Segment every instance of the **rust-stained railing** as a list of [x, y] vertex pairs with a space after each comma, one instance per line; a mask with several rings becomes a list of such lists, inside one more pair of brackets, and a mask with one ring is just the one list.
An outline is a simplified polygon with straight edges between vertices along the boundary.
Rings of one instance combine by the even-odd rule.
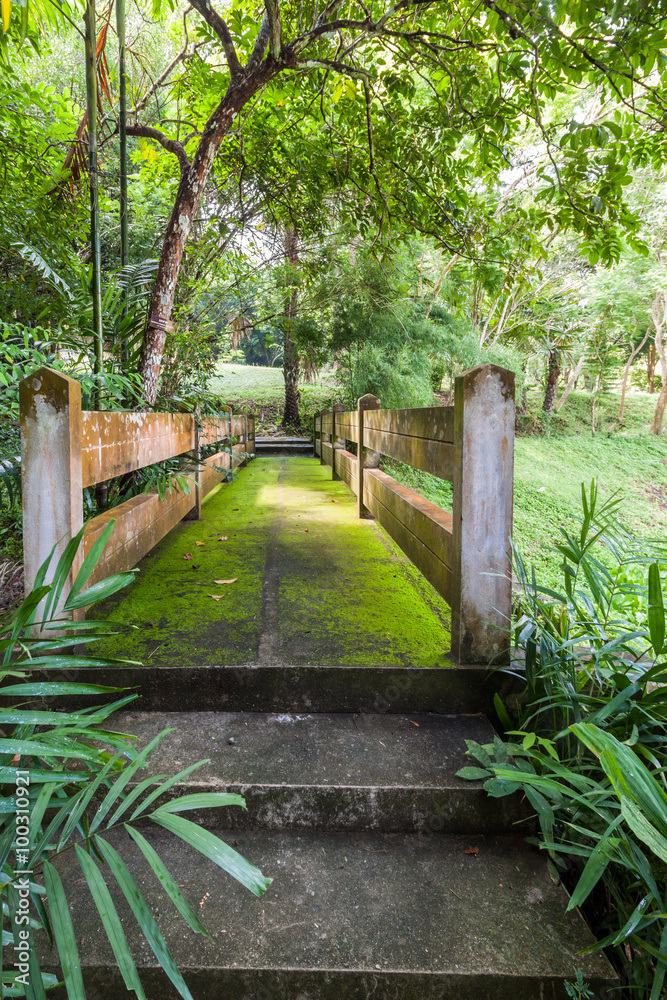
[[[175, 490], [161, 501], [156, 491], [138, 495], [86, 523], [81, 550], [72, 571], [74, 578], [81, 561], [112, 518], [116, 524], [89, 583], [132, 567], [184, 517], [199, 518], [202, 499], [226, 476], [225, 470], [236, 467], [254, 454], [254, 415], [204, 419], [198, 429], [195, 415], [81, 410], [81, 386], [76, 380], [44, 367], [21, 382], [20, 389], [24, 567], [26, 590], [32, 589], [38, 569], [54, 547], [59, 554], [71, 536], [75, 536], [83, 526], [83, 488], [180, 455], [188, 455], [194, 460], [187, 474], [194, 481], [190, 495]], [[201, 447], [237, 437], [237, 444], [199, 462]]]
[[[514, 374], [491, 364], [480, 366], [456, 378], [454, 406], [383, 410], [375, 396], [362, 396], [355, 411], [345, 411], [339, 404], [314, 416], [314, 452], [323, 464], [331, 467], [333, 478], [344, 480], [357, 496], [359, 517], [375, 517], [452, 608], [452, 657], [460, 663], [485, 663], [506, 658], [510, 647], [511, 593], [510, 539], [512, 530], [514, 431]], [[380, 470], [381, 454], [453, 483], [453, 514], [446, 512]], [[357, 444], [357, 456], [347, 450], [347, 441]]]

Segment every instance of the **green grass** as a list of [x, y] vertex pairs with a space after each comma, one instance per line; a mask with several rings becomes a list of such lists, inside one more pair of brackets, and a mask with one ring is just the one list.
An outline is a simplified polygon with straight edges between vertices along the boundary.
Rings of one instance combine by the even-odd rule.
[[[528, 415], [518, 417], [518, 434], [573, 435], [591, 437], [591, 395], [587, 392], [572, 392], [561, 410], [547, 416], [541, 412], [543, 393], [541, 389], [533, 389], [528, 392]], [[658, 395], [633, 391], [626, 394], [626, 406], [623, 421], [618, 424], [618, 414], [620, 403], [620, 393], [611, 392], [598, 395], [596, 402], [596, 435], [605, 436], [610, 433], [635, 435], [649, 432]]]
[[[221, 364], [216, 367], [216, 372], [209, 382], [209, 389], [223, 397], [228, 404], [257, 413], [259, 427], [280, 421], [284, 394], [283, 368], [274, 368], [233, 364]], [[329, 373], [311, 382], [301, 381], [299, 385], [301, 396], [301, 410], [304, 423], [308, 422], [314, 412], [331, 406], [338, 394], [334, 373]]]

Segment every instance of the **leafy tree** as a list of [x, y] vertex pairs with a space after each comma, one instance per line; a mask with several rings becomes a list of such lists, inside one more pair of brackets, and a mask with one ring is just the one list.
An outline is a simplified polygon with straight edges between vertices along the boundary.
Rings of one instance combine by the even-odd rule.
[[[319, 13], [312, 3], [296, 4], [267, 0], [262, 13], [236, 1], [227, 7], [225, 20], [205, 0], [190, 0], [204, 22], [197, 35], [224, 54], [226, 69], [198, 66], [199, 85], [187, 108], [195, 130], [181, 140], [149, 123], [133, 125], [130, 133], [159, 144], [177, 158], [180, 180], [162, 249], [140, 368], [149, 402], [155, 400], [164, 345], [185, 247], [208, 190], [216, 154], [253, 109], [272, 99], [271, 85], [295, 75], [315, 102], [338, 105], [348, 156], [347, 177], [370, 201], [358, 214], [361, 232], [371, 219], [384, 230], [402, 224], [433, 234], [456, 255], [503, 259], [509, 236], [520, 232], [528, 246], [546, 225], [578, 231], [591, 261], [617, 258], [623, 231], [632, 238], [638, 222], [622, 199], [630, 164], [655, 157], [659, 141], [634, 125], [628, 106], [651, 122], [660, 121], [663, 109], [661, 46], [662, 1], [648, 13], [640, 0], [626, 4], [620, 21], [612, 4], [562, 3], [555, 13], [541, 5], [518, 6], [506, 0], [454, 4], [403, 2], [368, 12], [364, 5], [330, 3]], [[524, 134], [527, 120], [546, 144], [548, 163], [538, 169], [540, 185], [530, 210], [513, 205], [514, 218], [496, 214], [486, 195], [487, 187], [508, 164], [515, 139]], [[596, 85], [609, 115], [602, 121], [575, 120], [545, 125], [545, 107], [562, 89], [582, 85]], [[272, 108], [277, 119], [281, 115], [280, 100]]]

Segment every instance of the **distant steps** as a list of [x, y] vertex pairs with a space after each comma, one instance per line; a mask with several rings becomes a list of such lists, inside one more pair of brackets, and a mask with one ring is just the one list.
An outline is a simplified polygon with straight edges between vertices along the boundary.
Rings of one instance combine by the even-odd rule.
[[311, 456], [313, 451], [313, 444], [311, 440], [307, 438], [293, 437], [256, 437], [255, 440], [256, 455], [259, 457], [271, 455], [298, 455]]

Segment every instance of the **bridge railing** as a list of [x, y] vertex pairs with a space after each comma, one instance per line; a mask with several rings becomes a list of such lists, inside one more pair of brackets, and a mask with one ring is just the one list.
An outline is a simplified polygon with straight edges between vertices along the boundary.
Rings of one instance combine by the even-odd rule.
[[[492, 365], [480, 365], [455, 379], [455, 405], [408, 409], [381, 409], [378, 398], [368, 395], [359, 399], [356, 411], [347, 411], [339, 404], [314, 416], [314, 452], [332, 470], [332, 478], [344, 480], [357, 496], [359, 517], [375, 517], [452, 608], [452, 657], [460, 663], [485, 663], [507, 659], [510, 646], [511, 596], [510, 538], [512, 530], [514, 435], [514, 373]], [[453, 484], [453, 505], [451, 515], [380, 470], [380, 454], [448, 481]], [[347, 450], [347, 441], [357, 444], [357, 455]]]
[[[20, 383], [21, 447], [24, 567], [26, 590], [32, 589], [38, 569], [55, 546], [59, 556], [70, 537], [76, 535], [84, 526], [83, 489], [165, 460], [184, 455], [194, 460], [185, 470], [192, 483], [190, 495], [175, 489], [161, 501], [156, 491], [140, 494], [86, 522], [83, 543], [72, 571], [72, 581], [84, 557], [112, 519], [117, 522], [88, 585], [111, 574], [131, 569], [183, 518], [200, 518], [201, 501], [226, 476], [226, 471], [245, 462], [255, 451], [254, 415], [236, 415], [202, 420], [199, 427], [193, 414], [88, 411], [81, 408], [81, 383], [49, 368], [41, 368]], [[202, 448], [235, 438], [238, 443], [201, 461]]]

